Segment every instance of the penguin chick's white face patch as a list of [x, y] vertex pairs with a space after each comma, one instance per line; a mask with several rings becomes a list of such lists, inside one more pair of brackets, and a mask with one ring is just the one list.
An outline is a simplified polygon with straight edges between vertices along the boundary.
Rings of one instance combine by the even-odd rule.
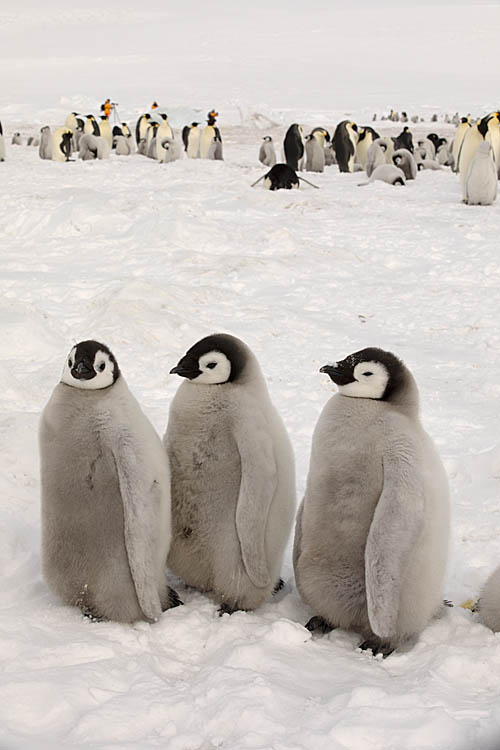
[[115, 379], [114, 374], [114, 368], [115, 366], [108, 353], [101, 350], [97, 350], [92, 362], [77, 361], [77, 348], [75, 345], [68, 356], [62, 373], [61, 382], [73, 387], [90, 390], [96, 390], [106, 388], [113, 384]]
[[221, 352], [216, 351], [212, 351], [201, 356], [199, 360], [199, 367], [201, 374], [191, 380], [192, 383], [207, 384], [221, 384], [228, 381], [231, 373], [231, 364], [226, 355]]
[[353, 381], [345, 385], [338, 385], [339, 392], [344, 396], [375, 399], [381, 399], [384, 393], [389, 379], [389, 373], [383, 364], [374, 361], [358, 362], [353, 371]]

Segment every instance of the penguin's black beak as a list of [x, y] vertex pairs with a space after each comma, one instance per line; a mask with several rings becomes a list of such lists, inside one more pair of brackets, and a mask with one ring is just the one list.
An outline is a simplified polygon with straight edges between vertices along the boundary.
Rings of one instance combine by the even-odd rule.
[[92, 379], [96, 375], [95, 371], [91, 365], [90, 366], [83, 360], [76, 365], [72, 368], [71, 372], [72, 376], [76, 379], [83, 380], [88, 380]]
[[320, 368], [319, 372], [328, 374], [331, 378], [332, 375], [342, 375], [341, 371], [335, 368], [331, 365], [325, 365]]
[[322, 373], [328, 374], [331, 379], [335, 384], [340, 386], [345, 385], [353, 381], [352, 376], [342, 369], [335, 367], [331, 365], [326, 365], [322, 367], [318, 370]]
[[190, 380], [195, 378], [202, 373], [199, 369], [194, 369], [186, 367], [180, 363], [170, 370], [170, 374], [176, 374], [182, 377], [186, 378]]

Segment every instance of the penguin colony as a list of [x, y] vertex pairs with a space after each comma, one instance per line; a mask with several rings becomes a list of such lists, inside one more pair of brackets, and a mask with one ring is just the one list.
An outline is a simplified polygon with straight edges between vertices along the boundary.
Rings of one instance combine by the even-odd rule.
[[[305, 628], [324, 633], [338, 627], [358, 633], [361, 649], [386, 657], [396, 649], [411, 646], [429, 623], [443, 612], [443, 586], [449, 539], [449, 492], [446, 474], [436, 448], [420, 422], [418, 387], [408, 367], [393, 353], [377, 348], [364, 349], [320, 368], [338, 388], [324, 407], [314, 430], [306, 492], [296, 515], [294, 455], [287, 431], [270, 397], [257, 357], [243, 341], [231, 335], [218, 332], [195, 342], [169, 371], [183, 379], [171, 403], [165, 434], [162, 442], [128, 387], [113, 352], [104, 344], [90, 339], [73, 345], [64, 363], [61, 378], [41, 415], [39, 437], [41, 475], [42, 567], [48, 586], [60, 599], [94, 620], [157, 622], [163, 612], [182, 603], [167, 579], [170, 574], [212, 597], [221, 615], [258, 608], [283, 586], [280, 567], [295, 518], [293, 561], [297, 590], [312, 612]], [[500, 568], [488, 579], [480, 599], [481, 618], [491, 629], [500, 630]]]
[[[447, 167], [460, 176], [463, 203], [471, 205], [491, 205], [496, 200], [497, 190], [496, 178], [500, 177], [500, 111], [494, 111], [474, 121], [471, 117], [445, 116], [444, 122], [456, 125], [455, 137], [449, 140], [433, 132], [415, 142], [410, 126], [405, 124], [398, 135], [382, 137], [371, 125], [360, 126], [349, 119], [338, 122], [331, 135], [325, 127], [314, 127], [308, 135], [298, 123], [291, 124], [284, 135], [281, 153], [281, 162], [277, 161], [276, 149], [271, 135], [264, 136], [259, 147], [258, 162], [271, 169], [251, 186], [263, 182], [264, 187], [272, 191], [297, 187], [306, 180], [296, 174], [301, 170], [323, 173], [326, 167], [337, 165], [341, 173], [365, 172], [369, 180], [357, 184], [365, 185], [380, 181], [393, 185], [404, 185], [424, 170], [439, 171]], [[197, 120], [183, 128], [179, 139], [168, 121], [168, 115], [156, 106], [140, 116], [132, 129], [124, 122], [112, 126], [105, 115], [98, 120], [93, 114], [82, 116], [75, 112], [69, 113], [63, 126], [51, 131], [49, 126], [42, 127], [38, 138], [27, 138], [27, 145], [38, 145], [40, 158], [54, 161], [71, 162], [76, 156], [83, 161], [108, 158], [113, 151], [119, 156], [128, 156], [136, 152], [161, 163], [169, 163], [183, 158], [223, 160], [222, 134], [216, 124], [219, 113], [211, 109], [202, 128]], [[392, 111], [380, 119], [405, 123], [411, 121], [417, 123], [423, 119]], [[0, 123], [0, 161], [5, 160], [5, 146]], [[23, 141], [20, 132], [14, 132], [10, 145], [21, 145]], [[437, 123], [437, 114], [431, 120]]]

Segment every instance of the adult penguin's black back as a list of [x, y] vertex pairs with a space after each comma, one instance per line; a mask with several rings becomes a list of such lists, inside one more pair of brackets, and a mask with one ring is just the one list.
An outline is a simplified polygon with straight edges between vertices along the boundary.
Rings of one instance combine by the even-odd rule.
[[295, 123], [290, 126], [285, 135], [284, 142], [284, 151], [286, 163], [295, 171], [299, 169], [299, 161], [304, 157], [304, 139], [301, 126]]
[[356, 147], [356, 134], [358, 131], [356, 124], [350, 121], [344, 120], [337, 124], [332, 140], [332, 142], [340, 172], [348, 173], [354, 171], [354, 158]]

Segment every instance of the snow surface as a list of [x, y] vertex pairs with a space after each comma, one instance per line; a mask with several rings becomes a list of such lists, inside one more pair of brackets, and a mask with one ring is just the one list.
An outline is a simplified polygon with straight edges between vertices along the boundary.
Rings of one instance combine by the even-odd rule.
[[[363, 174], [340, 175], [335, 166], [309, 178], [322, 188], [272, 193], [249, 185], [264, 172], [256, 160], [262, 134], [270, 133], [278, 145], [292, 116], [300, 114], [304, 125], [333, 127], [346, 105], [360, 122], [372, 111], [405, 106], [391, 94], [405, 89], [405, 75], [388, 75], [383, 50], [379, 67], [340, 103], [325, 98], [326, 72], [314, 91], [306, 84], [310, 66], [327, 58], [327, 47], [316, 47], [305, 31], [311, 12], [322, 35], [320, 2], [281, 17], [271, 4], [267, 15], [276, 47], [269, 53], [257, 34], [265, 14], [243, 16], [245, 48], [239, 62], [229, 65], [239, 46], [230, 33], [222, 55], [221, 5], [196, 21], [177, 16], [177, 46], [161, 45], [161, 11], [136, 9], [158, 44], [142, 52], [110, 31], [119, 18], [124, 34], [134, 17], [131, 9], [91, 4], [63, 15], [48, 4], [48, 11], [2, 11], [0, 114], [7, 140], [7, 158], [0, 171], [0, 749], [55, 748], [222, 750], [500, 750], [500, 638], [478, 623], [477, 616], [457, 606], [427, 628], [414, 648], [382, 661], [357, 651], [358, 635], [341, 631], [313, 638], [303, 625], [312, 614], [295, 592], [289, 548], [284, 567], [285, 589], [256, 611], [218, 618], [212, 598], [177, 586], [186, 605], [167, 612], [156, 625], [92, 623], [51, 595], [40, 573], [39, 477], [37, 431], [40, 413], [59, 379], [65, 356], [75, 342], [90, 337], [103, 340], [113, 350], [130, 387], [161, 435], [166, 427], [169, 403], [180, 381], [167, 373], [191, 344], [205, 334], [225, 330], [246, 340], [258, 357], [295, 448], [299, 499], [305, 487], [312, 429], [333, 388], [319, 366], [366, 346], [382, 346], [404, 358], [420, 386], [423, 422], [441, 450], [450, 478], [453, 506], [450, 561], [444, 593], [457, 604], [474, 596], [500, 559], [500, 446], [498, 427], [500, 352], [499, 207], [462, 206], [459, 181], [448, 170], [421, 173], [403, 189], [377, 182], [360, 190]], [[42, 124], [59, 125], [69, 110], [92, 111], [109, 93], [120, 100], [127, 120], [157, 96], [172, 103], [180, 127], [192, 112], [219, 108], [225, 162], [183, 160], [166, 166], [136, 155], [99, 162], [53, 163], [39, 160], [36, 149], [9, 145], [13, 130], [33, 135]], [[470, 74], [456, 80], [445, 101], [443, 78], [428, 77], [423, 94], [416, 78], [432, 64], [415, 46], [418, 67], [409, 87], [415, 108], [427, 121], [414, 130], [452, 135], [453, 127], [428, 123], [430, 111], [491, 111], [496, 105], [486, 75], [475, 88], [473, 53]], [[495, 37], [499, 16], [497, 5], [484, 6], [469, 37], [471, 4], [435, 8], [403, 6], [403, 20], [436, 35], [431, 13], [454, 28], [456, 48], [466, 36], [472, 52]], [[309, 54], [296, 91], [282, 85], [279, 70], [264, 70], [283, 53], [298, 23], [294, 38]], [[100, 81], [93, 26], [106, 36], [107, 55], [116, 47], [120, 68]], [[199, 65], [203, 56], [225, 75], [204, 96]], [[358, 17], [356, 57], [366, 67], [365, 45], [372, 39]], [[59, 38], [73, 24], [76, 47]], [[260, 111], [278, 124], [261, 130]], [[443, 68], [451, 74], [456, 61], [443, 54]], [[197, 41], [193, 52], [185, 44], [190, 27]], [[144, 90], [145, 69], [152, 70], [154, 85]], [[399, 125], [380, 124], [383, 133], [398, 133]], [[232, 80], [237, 100], [223, 88]], [[259, 75], [240, 79], [244, 68]], [[379, 89], [369, 88], [377, 72]]]

